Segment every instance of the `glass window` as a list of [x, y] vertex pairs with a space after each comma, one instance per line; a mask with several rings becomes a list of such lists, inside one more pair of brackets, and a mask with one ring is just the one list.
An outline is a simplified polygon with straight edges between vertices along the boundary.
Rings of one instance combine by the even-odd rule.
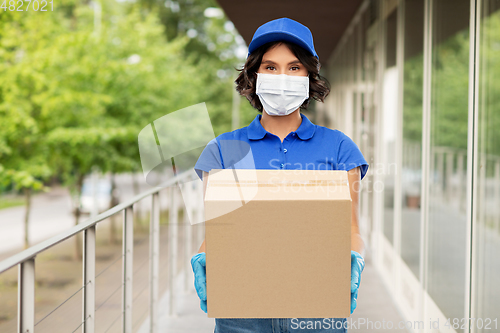
[[[375, 134], [378, 132], [376, 126], [376, 114], [378, 110], [375, 104], [375, 91], [378, 91], [375, 86], [377, 74], [376, 73], [377, 66], [376, 65], [375, 50], [376, 46], [368, 37], [368, 33], [370, 29], [370, 11], [366, 11], [362, 17], [361, 24], [362, 34], [361, 41], [362, 45], [361, 76], [363, 83], [361, 90], [361, 111], [360, 148], [371, 167], [365, 178], [362, 182], [363, 190], [361, 193], [362, 197], [360, 200], [361, 204], [361, 223], [366, 222], [362, 227], [362, 232], [366, 235], [370, 235], [373, 228], [374, 204], [374, 164], [373, 166], [375, 147]], [[369, 236], [365, 239], [369, 240]]]
[[[430, 131], [430, 157], [428, 216], [428, 293], [447, 318], [464, 318], [465, 285], [466, 235], [466, 227], [467, 223], [466, 208], [470, 203], [466, 201], [466, 175], [468, 115], [469, 53], [469, 32], [470, 0], [443, 0], [432, 2], [432, 67]], [[456, 332], [464, 332], [459, 328]]]
[[402, 191], [401, 228], [401, 257], [416, 277], [419, 278], [420, 260], [420, 244], [421, 212], [420, 208], [421, 184], [422, 124], [423, 90], [423, 41], [424, 19], [424, 1], [418, 0], [406, 0], [405, 5], [404, 52], [403, 105], [403, 136], [401, 182]]
[[478, 161], [477, 178], [475, 182], [477, 186], [476, 199], [477, 197], [476, 214], [477, 227], [474, 231], [478, 236], [477, 246], [473, 260], [477, 274], [477, 281], [475, 285], [477, 298], [474, 300], [478, 318], [484, 318], [484, 327], [478, 323], [477, 332], [484, 332], [497, 331], [499, 327], [498, 320], [489, 325], [490, 329], [486, 328], [487, 318], [493, 320], [498, 317], [500, 306], [500, 287], [496, 280], [500, 272], [500, 138], [500, 79], [500, 0], [482, 0], [481, 5], [482, 10], [480, 24], [480, 54], [479, 58], [480, 66], [479, 76], [478, 145]]
[[385, 67], [383, 79], [383, 105], [382, 140], [383, 150], [381, 158], [382, 162], [383, 170], [377, 170], [380, 174], [384, 175], [384, 209], [383, 232], [388, 241], [392, 244], [394, 231], [394, 195], [396, 164], [395, 147], [397, 123], [398, 91], [398, 70], [396, 66], [397, 9], [388, 16], [386, 23], [385, 40]]

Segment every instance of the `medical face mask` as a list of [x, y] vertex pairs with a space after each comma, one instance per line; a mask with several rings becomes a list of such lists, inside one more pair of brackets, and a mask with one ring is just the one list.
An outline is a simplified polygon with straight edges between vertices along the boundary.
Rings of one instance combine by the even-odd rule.
[[260, 100], [264, 109], [269, 115], [276, 116], [283, 116], [291, 113], [301, 106], [304, 101], [309, 97], [309, 76], [291, 76], [284, 74], [279, 75], [271, 74], [265, 74], [257, 73], [256, 93]]

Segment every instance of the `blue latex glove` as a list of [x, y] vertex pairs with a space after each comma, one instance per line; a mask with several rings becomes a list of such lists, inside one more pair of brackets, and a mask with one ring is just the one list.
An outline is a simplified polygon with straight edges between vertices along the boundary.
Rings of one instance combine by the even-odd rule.
[[207, 314], [207, 305], [206, 282], [206, 256], [205, 252], [201, 252], [194, 255], [191, 259], [191, 264], [194, 274], [195, 279], [194, 284], [197, 293], [200, 300], [200, 306], [203, 311]]
[[365, 265], [364, 260], [360, 254], [355, 251], [351, 251], [351, 314], [353, 313], [357, 305], [358, 290], [360, 283], [360, 277]]

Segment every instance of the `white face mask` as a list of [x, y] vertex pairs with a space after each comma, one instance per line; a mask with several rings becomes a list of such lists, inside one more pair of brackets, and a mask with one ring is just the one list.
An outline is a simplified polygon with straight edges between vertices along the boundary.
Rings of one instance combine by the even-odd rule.
[[264, 109], [269, 115], [276, 116], [283, 116], [291, 113], [298, 109], [309, 96], [309, 76], [291, 76], [284, 74], [279, 75], [271, 74], [265, 74], [257, 73], [256, 93], [259, 97]]

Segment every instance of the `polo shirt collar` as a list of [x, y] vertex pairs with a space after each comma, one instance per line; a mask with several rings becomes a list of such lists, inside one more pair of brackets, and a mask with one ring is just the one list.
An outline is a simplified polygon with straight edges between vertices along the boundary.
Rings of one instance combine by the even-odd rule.
[[[302, 120], [301, 124], [297, 130], [295, 131], [299, 138], [303, 140], [308, 140], [314, 135], [316, 127], [306, 116], [301, 113], [300, 114]], [[262, 139], [266, 135], [267, 131], [263, 128], [260, 122], [262, 115], [258, 114], [255, 118], [249, 125], [247, 130], [248, 138], [252, 140], [258, 140]]]
[[296, 130], [296, 134], [298, 135], [300, 139], [305, 140], [311, 139], [310, 138], [314, 135], [316, 127], [306, 116], [301, 113], [302, 122], [298, 129]]
[[263, 138], [267, 132], [262, 126], [260, 122], [262, 115], [258, 114], [255, 118], [249, 125], [247, 130], [248, 138], [252, 140], [259, 140]]

